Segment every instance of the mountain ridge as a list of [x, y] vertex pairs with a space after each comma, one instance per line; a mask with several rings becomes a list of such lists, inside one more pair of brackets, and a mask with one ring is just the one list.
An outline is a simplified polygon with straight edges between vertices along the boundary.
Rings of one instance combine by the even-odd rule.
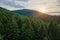
[[60, 15], [59, 16], [55, 15], [47, 15], [49, 14], [39, 12], [39, 11], [27, 9], [23, 9], [21, 10], [16, 10], [12, 12], [14, 12], [25, 16], [29, 17], [33, 18], [31, 17], [38, 19], [38, 20], [42, 19], [47, 21], [52, 20], [56, 20], [57, 22], [60, 18], [59, 19]]
[[[0, 12], [6, 11], [4, 12], [8, 11], [7, 12], [9, 11], [12, 15], [13, 13], [17, 15], [24, 16], [25, 17], [26, 16], [32, 19], [34, 18], [35, 19], [40, 20], [41, 19], [47, 21], [52, 20], [56, 20], [60, 22], [59, 19], [60, 21], [60, 16], [55, 16], [54, 14], [54, 16], [43, 13], [33, 10], [26, 9], [20, 10], [10, 11], [5, 9], [1, 7], [0, 8]], [[16, 13], [16, 11], [17, 11], [17, 12]]]

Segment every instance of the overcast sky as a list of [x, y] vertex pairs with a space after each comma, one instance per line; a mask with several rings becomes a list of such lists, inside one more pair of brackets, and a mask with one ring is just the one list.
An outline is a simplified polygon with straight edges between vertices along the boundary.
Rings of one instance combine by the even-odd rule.
[[6, 8], [10, 10], [25, 9], [31, 9], [35, 10], [41, 8], [42, 7], [46, 7], [46, 10], [49, 10], [46, 12], [53, 14], [51, 13], [56, 14], [60, 14], [60, 0], [0, 0], [0, 7]]

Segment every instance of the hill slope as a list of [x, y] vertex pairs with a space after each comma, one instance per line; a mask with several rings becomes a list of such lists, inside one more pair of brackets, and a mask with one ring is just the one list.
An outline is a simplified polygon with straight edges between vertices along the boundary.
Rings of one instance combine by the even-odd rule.
[[42, 20], [39, 21], [34, 19], [23, 16], [10, 11], [0, 7], [0, 40], [60, 40], [60, 24], [59, 24], [55, 21], [54, 20], [49, 22], [50, 23], [47, 23]]
[[[39, 27], [40, 25], [39, 24], [40, 24], [40, 22], [38, 22], [37, 20], [31, 19], [30, 18], [20, 15], [0, 7], [0, 40], [35, 40], [36, 37], [33, 36], [36, 36], [36, 35], [38, 32], [36, 33], [36, 31], [38, 31], [38, 28], [41, 28]], [[41, 21], [42, 22], [42, 21]], [[34, 34], [34, 35], [33, 35]], [[38, 36], [38, 35], [37, 36]]]

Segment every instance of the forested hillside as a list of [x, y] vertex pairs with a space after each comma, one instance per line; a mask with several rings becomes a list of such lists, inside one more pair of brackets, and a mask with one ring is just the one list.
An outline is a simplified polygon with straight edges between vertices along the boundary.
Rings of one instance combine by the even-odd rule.
[[49, 21], [49, 23], [44, 21], [40, 19], [39, 21], [34, 19], [35, 18], [31, 18], [20, 15], [13, 12], [10, 12], [10, 11], [3, 8], [0, 8], [0, 40], [60, 40], [60, 24], [57, 22], [53, 20]]

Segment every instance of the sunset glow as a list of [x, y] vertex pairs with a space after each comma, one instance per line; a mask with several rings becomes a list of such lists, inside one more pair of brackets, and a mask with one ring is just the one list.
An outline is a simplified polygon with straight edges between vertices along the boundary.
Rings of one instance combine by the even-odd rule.
[[46, 13], [46, 8], [43, 7], [38, 10], [39, 11], [43, 13]]

